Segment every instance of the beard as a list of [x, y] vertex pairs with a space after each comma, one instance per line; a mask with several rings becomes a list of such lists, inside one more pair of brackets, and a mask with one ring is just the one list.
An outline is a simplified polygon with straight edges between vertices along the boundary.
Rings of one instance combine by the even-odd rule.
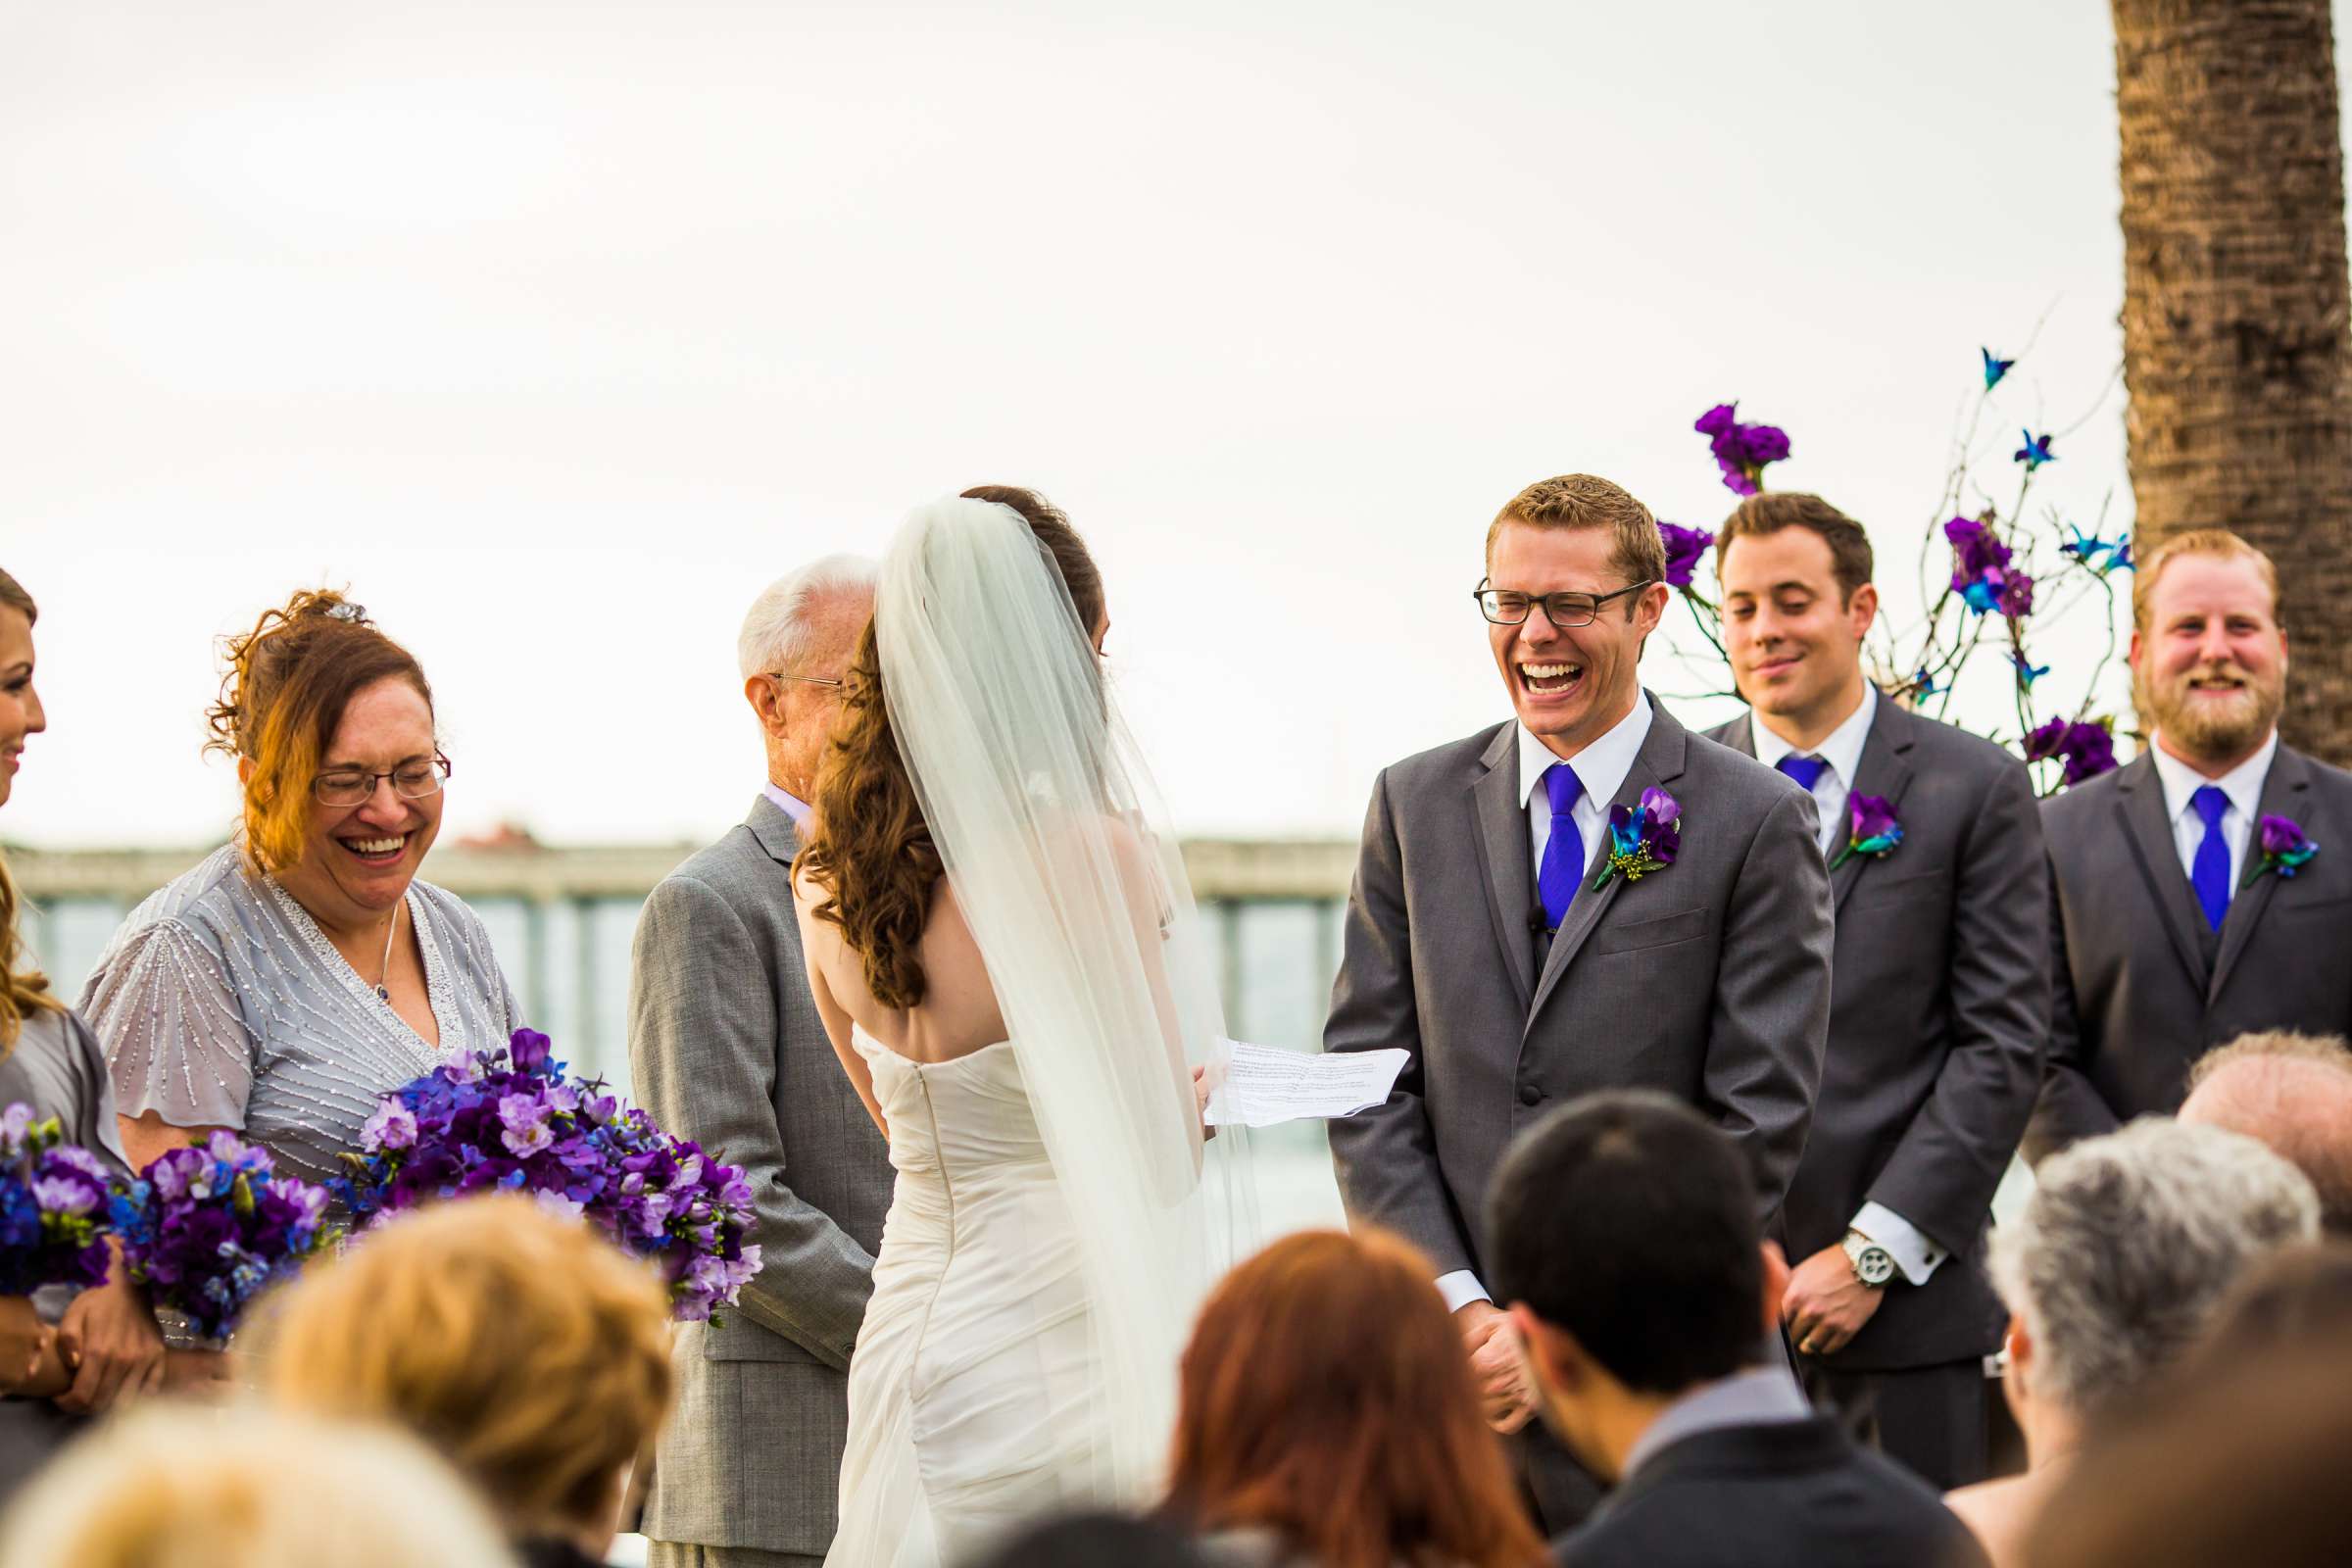
[[[2154, 718], [2156, 729], [2180, 749], [2198, 758], [2222, 760], [2251, 752], [2273, 730], [2283, 705], [2283, 671], [2263, 677], [2234, 663], [2205, 663], [2187, 669], [2156, 686], [2137, 670], [2133, 677], [2134, 704], [2141, 715]], [[2241, 684], [2230, 695], [2191, 692], [2192, 682], [2232, 678]]]

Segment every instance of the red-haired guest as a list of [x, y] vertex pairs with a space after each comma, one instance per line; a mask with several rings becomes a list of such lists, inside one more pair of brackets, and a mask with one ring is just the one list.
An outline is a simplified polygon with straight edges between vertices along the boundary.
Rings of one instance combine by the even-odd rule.
[[1229, 1274], [1202, 1308], [1183, 1360], [1168, 1514], [1207, 1534], [1244, 1560], [1319, 1568], [1529, 1568], [1544, 1556], [1496, 1438], [1486, 1423], [1456, 1331], [1424, 1256], [1398, 1238], [1373, 1233], [1307, 1232], [1277, 1242]]
[[521, 1019], [479, 918], [457, 898], [416, 876], [440, 827], [450, 761], [439, 746], [431, 689], [417, 662], [338, 593], [303, 590], [229, 644], [220, 700], [210, 710], [211, 749], [235, 757], [245, 804], [237, 839], [142, 903], [115, 935], [89, 982], [81, 1007], [105, 1047], [116, 1087], [124, 1147], [137, 1166], [209, 1128], [230, 1128], [271, 1150], [282, 1169], [314, 1182], [332, 1176], [381, 1095], [455, 1054], [501, 1046]]

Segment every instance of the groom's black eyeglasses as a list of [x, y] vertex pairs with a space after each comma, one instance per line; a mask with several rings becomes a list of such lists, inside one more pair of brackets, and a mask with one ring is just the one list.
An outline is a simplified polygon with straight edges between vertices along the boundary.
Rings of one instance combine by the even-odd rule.
[[1483, 581], [1475, 596], [1488, 622], [1514, 626], [1525, 622], [1534, 606], [1541, 605], [1544, 615], [1555, 628], [1570, 629], [1589, 625], [1595, 619], [1600, 607], [1652, 585], [1647, 579], [1602, 595], [1568, 592], [1538, 596], [1516, 591], [1493, 588]]

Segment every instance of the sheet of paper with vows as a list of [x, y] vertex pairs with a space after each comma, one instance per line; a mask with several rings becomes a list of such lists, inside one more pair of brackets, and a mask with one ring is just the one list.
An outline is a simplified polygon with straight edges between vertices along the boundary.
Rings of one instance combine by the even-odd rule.
[[1324, 1054], [1303, 1053], [1234, 1042], [1225, 1082], [1210, 1101], [1206, 1119], [1210, 1125], [1265, 1126], [1301, 1118], [1330, 1119], [1347, 1117], [1384, 1102], [1409, 1057], [1406, 1051], [1396, 1048]]

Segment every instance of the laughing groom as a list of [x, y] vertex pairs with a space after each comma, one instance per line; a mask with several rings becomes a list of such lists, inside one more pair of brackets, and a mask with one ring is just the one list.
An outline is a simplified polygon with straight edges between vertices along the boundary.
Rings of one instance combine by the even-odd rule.
[[[1432, 1258], [1499, 1429], [1524, 1427], [1534, 1404], [1501, 1310], [1483, 1286], [1484, 1241], [1472, 1227], [1506, 1144], [1550, 1106], [1596, 1089], [1659, 1089], [1694, 1106], [1730, 1135], [1756, 1176], [1763, 1224], [1773, 1230], [1806, 1139], [1822, 1066], [1831, 997], [1831, 893], [1810, 797], [1786, 776], [1687, 730], [1640, 687], [1638, 660], [1669, 602], [1662, 538], [1649, 510], [1613, 482], [1571, 474], [1528, 486], [1493, 521], [1477, 600], [1515, 717], [1385, 769], [1374, 786], [1346, 921], [1343, 960], [1324, 1042], [1330, 1052], [1402, 1047], [1411, 1056], [1388, 1103], [1329, 1130], [1349, 1214], [1403, 1233]], [[1598, 1485], [1539, 1429], [1520, 1446], [1529, 1487], [1549, 1532], [1576, 1525], [1596, 1500]]]

